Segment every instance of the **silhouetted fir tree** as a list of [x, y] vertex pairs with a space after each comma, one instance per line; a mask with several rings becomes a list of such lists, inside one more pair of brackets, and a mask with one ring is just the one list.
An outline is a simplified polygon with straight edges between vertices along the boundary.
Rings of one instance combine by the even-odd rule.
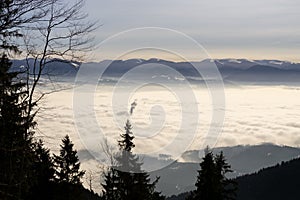
[[50, 151], [48, 148], [44, 147], [43, 141], [41, 140], [39, 140], [36, 144], [35, 148], [35, 152], [36, 158], [34, 165], [34, 171], [39, 180], [38, 181], [39, 184], [45, 182], [53, 181], [54, 179], [54, 174], [55, 172], [53, 160], [50, 155]]
[[121, 199], [120, 192], [118, 186], [118, 182], [119, 178], [118, 175], [118, 171], [113, 167], [109, 170], [108, 170], [104, 176], [105, 180], [105, 183], [101, 184], [103, 188], [103, 199], [108, 200], [119, 200]]
[[104, 199], [129, 200], [135, 199], [136, 200], [156, 200], [165, 199], [160, 193], [155, 191], [155, 186], [158, 180], [158, 177], [152, 184], [148, 173], [144, 172], [141, 168], [143, 163], [139, 161], [139, 157], [131, 152], [135, 146], [133, 142], [134, 137], [132, 131], [131, 132], [132, 127], [128, 119], [125, 126], [125, 133], [121, 135], [121, 140], [117, 142], [119, 143], [120, 153], [116, 157], [117, 162], [117, 166], [112, 167], [112, 168], [105, 176], [105, 182], [103, 185], [104, 190], [103, 195]]
[[205, 155], [202, 162], [200, 164], [201, 169], [198, 171], [198, 175], [196, 185], [195, 183], [196, 189], [192, 195], [193, 196], [188, 199], [214, 200], [218, 199], [217, 196], [217, 191], [215, 177], [216, 166], [215, 166], [213, 153], [207, 148], [205, 151]]
[[226, 200], [232, 200], [236, 199], [236, 197], [237, 185], [235, 181], [226, 177], [226, 174], [229, 173], [234, 172], [231, 170], [231, 166], [227, 163], [222, 151], [220, 153], [215, 155], [216, 173], [216, 181], [218, 185], [219, 188], [218, 189], [220, 196], [221, 199]]
[[28, 98], [29, 94], [25, 83], [21, 81], [19, 75], [23, 72], [10, 71], [12, 64], [9, 60], [8, 56], [20, 52], [18, 46], [15, 42], [21, 35], [17, 27], [25, 23], [30, 22], [32, 18], [30, 15], [25, 15], [29, 12], [24, 5], [29, 5], [29, 2], [8, 0], [0, 0], [0, 131], [0, 156], [1, 160], [0, 165], [0, 199], [22, 199], [26, 197], [34, 181], [35, 177], [32, 170], [32, 165], [34, 161], [35, 157], [33, 150], [33, 133], [32, 129], [35, 124], [33, 121], [34, 114], [30, 115], [28, 111], [29, 105]]
[[200, 164], [201, 169], [198, 171], [198, 175], [197, 180], [195, 185], [197, 190], [191, 192], [190, 196], [188, 196], [187, 200], [199, 200], [197, 199], [206, 200], [231, 200], [235, 199], [236, 186], [234, 181], [230, 180], [231, 179], [226, 178], [226, 174], [232, 172], [229, 165], [226, 161], [224, 156], [222, 152], [214, 156], [213, 152], [207, 147], [205, 151], [205, 155], [202, 162]]
[[38, 140], [40, 141], [37, 141], [34, 148], [36, 157], [35, 156], [35, 161], [33, 165], [33, 170], [36, 177], [36, 181], [32, 189], [31, 196], [30, 200], [31, 199], [40, 199], [41, 196], [51, 196], [51, 191], [52, 193], [51, 186], [53, 185], [54, 175], [55, 172], [53, 160], [50, 155], [50, 150], [44, 147], [42, 140]]
[[133, 142], [134, 137], [133, 134], [131, 130], [132, 129], [132, 125], [130, 123], [128, 119], [127, 121], [124, 128], [125, 129], [125, 133], [120, 135], [122, 139], [118, 141], [119, 145], [120, 153], [116, 158], [116, 159], [118, 163], [118, 170], [125, 172], [129, 172], [132, 173], [137, 172], [141, 172], [141, 167], [142, 163], [140, 162], [139, 161], [139, 157], [132, 153], [132, 150], [135, 146]]
[[55, 173], [55, 178], [56, 182], [61, 183], [68, 183], [76, 185], [81, 185], [81, 178], [84, 176], [85, 172], [80, 170], [80, 163], [77, 155], [77, 151], [73, 148], [74, 144], [71, 141], [68, 135], [66, 135], [62, 140], [63, 145], [60, 145], [61, 149], [59, 155], [54, 155]]
[[32, 144], [33, 133], [31, 129], [34, 125], [33, 116], [27, 116], [28, 106], [28, 100], [27, 102], [28, 92], [26, 89], [25, 84], [18, 80], [18, 72], [9, 72], [11, 65], [11, 63], [5, 54], [2, 54], [0, 62], [0, 128], [1, 132], [0, 137], [0, 155], [1, 159], [0, 166], [0, 199], [21, 199], [28, 191], [31, 186], [33, 177], [32, 170], [31, 170], [34, 157], [34, 153], [32, 149]]
[[[36, 158], [33, 170], [37, 178], [37, 181], [32, 189], [32, 194], [26, 199], [31, 200], [41, 200], [39, 199], [48, 200], [74, 200], [72, 199], [81, 200], [97, 200], [102, 199], [98, 195], [84, 188], [80, 182], [78, 183], [71, 182], [72, 178], [69, 178], [70, 181], [68, 182], [64, 180], [60, 181], [58, 179], [54, 179], [55, 170], [59, 168], [55, 168], [54, 165], [53, 160], [50, 155], [49, 149], [45, 148], [41, 140], [36, 143], [35, 150]], [[70, 141], [68, 141], [66, 146], [70, 147]], [[73, 148], [68, 148], [68, 152]], [[82, 174], [81, 173], [78, 169], [78, 174]], [[65, 167], [67, 166], [67, 162], [65, 162]], [[73, 173], [73, 176], [76, 176], [75, 173]], [[58, 160], [62, 160], [64, 159], [60, 159]], [[68, 160], [69, 159], [64, 160], [64, 161]], [[66, 158], [67, 156], [63, 157]], [[66, 140], [66, 138], [63, 139]]]

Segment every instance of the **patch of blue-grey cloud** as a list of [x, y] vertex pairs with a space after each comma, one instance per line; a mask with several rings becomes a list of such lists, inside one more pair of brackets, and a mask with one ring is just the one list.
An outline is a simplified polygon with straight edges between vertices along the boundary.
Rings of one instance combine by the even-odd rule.
[[[229, 0], [190, 0], [186, 1], [180, 0], [164, 0], [160, 1], [146, 0], [112, 0], [108, 1], [86, 0], [86, 8], [91, 18], [98, 19], [103, 26], [96, 33], [98, 42], [103, 40], [112, 35], [125, 30], [140, 27], [147, 27], [151, 26], [168, 28], [180, 31], [192, 37], [202, 44], [211, 53], [212, 57], [228, 57], [269, 58], [273, 58], [299, 61], [300, 45], [300, 23], [298, 19], [300, 18], [300, 1], [296, 0], [255, 0], [251, 1]], [[151, 35], [145, 35], [145, 37], [151, 37]]]

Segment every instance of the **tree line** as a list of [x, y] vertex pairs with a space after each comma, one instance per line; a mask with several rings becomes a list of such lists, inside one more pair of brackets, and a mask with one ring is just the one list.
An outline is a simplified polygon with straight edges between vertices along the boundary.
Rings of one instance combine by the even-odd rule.
[[[159, 178], [151, 181], [148, 173], [141, 168], [143, 164], [137, 155], [133, 153], [134, 146], [134, 137], [130, 120], [125, 123], [125, 132], [120, 135], [119, 146], [119, 151], [114, 157], [116, 161], [104, 174], [103, 191], [101, 196], [84, 188], [81, 180], [86, 171], [80, 170], [80, 163], [74, 145], [68, 135], [63, 138], [59, 154], [51, 156], [49, 149], [45, 147], [43, 141], [35, 136], [36, 124], [35, 117], [39, 111], [38, 102], [45, 94], [37, 93], [36, 88], [39, 83], [44, 69], [47, 64], [59, 59], [63, 62], [70, 62], [81, 59], [85, 52], [92, 47], [90, 33], [97, 28], [97, 24], [84, 21], [87, 16], [82, 11], [84, 1], [80, 0], [72, 4], [68, 4], [61, 0], [0, 0], [0, 91], [0, 173], [0, 199], [7, 200], [36, 199], [94, 199], [117, 200], [161, 200], [166, 198], [155, 188]], [[203, 160], [196, 185], [197, 190], [192, 193], [188, 199], [233, 199], [235, 188], [231, 186], [232, 182], [225, 177], [226, 173], [230, 172], [230, 167], [226, 162], [223, 154], [214, 155], [208, 149]], [[11, 59], [15, 56], [24, 56], [24, 52], [27, 59], [34, 59], [33, 65], [28, 62], [24, 68], [16, 70], [11, 70], [12, 64]]]

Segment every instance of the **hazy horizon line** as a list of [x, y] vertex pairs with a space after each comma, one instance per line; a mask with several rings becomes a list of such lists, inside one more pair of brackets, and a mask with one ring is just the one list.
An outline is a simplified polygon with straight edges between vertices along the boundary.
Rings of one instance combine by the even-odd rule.
[[[213, 61], [220, 60], [239, 60], [256, 61], [274, 61], [287, 62], [291, 63], [300, 64], [300, 60], [298, 61], [286, 60], [282, 59], [278, 59], [274, 58], [275, 59], [269, 58], [259, 59], [245, 58], [223, 57], [225, 58], [208, 58], [200, 60], [177, 60], [165, 58], [154, 57], [144, 58], [138, 57], [133, 57], [135, 58], [116, 59], [105, 59], [95, 62], [111, 61], [115, 61], [119, 60], [123, 61], [130, 60], [143, 60], [147, 61], [155, 59], [158, 60], [162, 60], [176, 63], [185, 62], [202, 62], [206, 60], [215, 60]], [[89, 62], [94, 62], [92, 61], [86, 61]]]
[[[257, 61], [273, 61], [288, 62], [294, 64], [300, 64], [300, 60], [298, 61], [289, 60], [276, 58], [262, 58], [264, 59], [254, 58], [236, 57], [230, 57], [212, 58], [207, 58], [200, 60], [179, 60], [166, 58], [152, 57], [131, 57], [133, 58], [115, 59], [111, 59], [109, 58], [100, 60], [92, 59], [91, 60], [87, 59], [88, 60], [81, 62], [84, 63], [95, 62], [97, 63], [105, 61], [115, 61], [138, 60], [143, 60], [147, 61], [155, 59], [158, 60], [162, 60], [176, 63], [187, 62], [202, 62], [206, 60], [215, 60], [213, 61], [220, 60], [238, 60]], [[18, 57], [20, 58], [10, 59], [13, 60], [24, 60], [27, 58], [22, 58]], [[55, 59], [61, 60], [63, 59], [57, 58], [52, 58]], [[35, 59], [33, 58], [28, 58], [31, 59]]]

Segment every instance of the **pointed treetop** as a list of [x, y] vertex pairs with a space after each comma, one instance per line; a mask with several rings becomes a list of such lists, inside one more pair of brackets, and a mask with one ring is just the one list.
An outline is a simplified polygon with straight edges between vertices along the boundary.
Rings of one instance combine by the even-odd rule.
[[131, 129], [132, 131], [132, 126], [129, 120], [127, 120], [127, 121], [124, 128], [125, 128], [125, 133], [120, 135], [122, 139], [118, 141], [120, 149], [121, 150], [131, 152], [132, 150], [135, 146], [133, 142], [134, 137], [132, 132]]
[[60, 155], [54, 155], [54, 162], [57, 168], [56, 173], [55, 171], [57, 181], [60, 182], [65, 182], [73, 184], [81, 184], [81, 179], [85, 173], [85, 171], [81, 171], [80, 168], [80, 164], [79, 159], [77, 155], [77, 151], [73, 148], [74, 144], [71, 141], [68, 135], [66, 135], [62, 140], [63, 144], [61, 146]]

